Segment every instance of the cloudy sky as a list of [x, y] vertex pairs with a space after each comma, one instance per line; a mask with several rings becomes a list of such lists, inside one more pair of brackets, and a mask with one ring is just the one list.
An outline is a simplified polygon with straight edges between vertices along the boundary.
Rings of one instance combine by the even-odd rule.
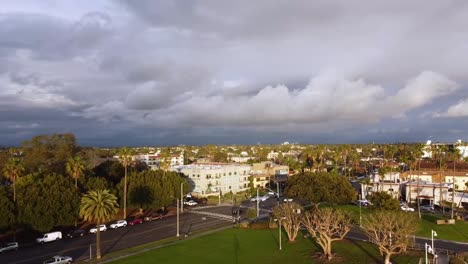
[[278, 143], [285, 141], [305, 143], [346, 143], [424, 141], [430, 138], [435, 141], [468, 140], [468, 1], [461, 0], [447, 1], [348, 1], [282, 1], [260, 0], [253, 1], [185, 0], [168, 1], [98, 0], [71, 1], [53, 0], [3, 1], [0, 11], [0, 145], [13, 145], [39, 134], [72, 132], [82, 145], [118, 146], [127, 145], [222, 144]]

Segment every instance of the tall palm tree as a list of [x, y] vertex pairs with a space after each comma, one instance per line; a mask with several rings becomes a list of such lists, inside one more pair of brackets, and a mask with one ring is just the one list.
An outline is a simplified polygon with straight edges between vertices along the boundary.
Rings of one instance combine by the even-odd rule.
[[24, 168], [22, 164], [22, 160], [20, 158], [13, 156], [11, 156], [8, 160], [3, 170], [4, 175], [12, 182], [13, 192], [13, 199], [15, 203], [16, 201], [16, 182], [18, 178], [22, 175], [25, 169]]
[[77, 190], [77, 180], [83, 175], [85, 168], [85, 162], [80, 156], [76, 156], [69, 159], [66, 165], [66, 171], [75, 181], [75, 187]]
[[127, 207], [127, 184], [128, 166], [131, 164], [132, 160], [132, 155], [133, 153], [131, 149], [127, 148], [122, 148], [119, 152], [119, 159], [122, 164], [123, 165], [125, 170], [124, 179], [124, 188], [123, 199], [124, 207], [123, 214], [123, 218], [127, 217], [126, 211]]
[[116, 196], [112, 194], [107, 190], [91, 190], [81, 198], [80, 211], [80, 215], [84, 220], [92, 223], [96, 222], [97, 226], [96, 239], [96, 255], [97, 259], [101, 259], [100, 234], [100, 224], [110, 220], [112, 216], [118, 212], [118, 207], [117, 200]]
[[453, 161], [453, 168], [452, 185], [453, 183], [452, 189], [452, 193], [451, 212], [451, 219], [455, 218], [454, 217], [454, 208], [455, 190], [455, 179], [456, 167], [456, 163], [459, 159], [460, 161], [461, 155], [460, 150], [455, 146], [453, 151], [450, 155]]

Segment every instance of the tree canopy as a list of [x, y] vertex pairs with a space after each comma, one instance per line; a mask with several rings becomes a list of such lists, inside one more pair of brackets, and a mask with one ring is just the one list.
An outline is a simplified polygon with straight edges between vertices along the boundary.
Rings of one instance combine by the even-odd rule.
[[314, 204], [323, 202], [336, 203], [348, 203], [356, 198], [356, 192], [346, 178], [333, 172], [320, 172], [314, 173], [306, 172], [291, 176], [288, 180], [288, 186], [285, 191], [286, 195], [292, 198], [303, 199]]

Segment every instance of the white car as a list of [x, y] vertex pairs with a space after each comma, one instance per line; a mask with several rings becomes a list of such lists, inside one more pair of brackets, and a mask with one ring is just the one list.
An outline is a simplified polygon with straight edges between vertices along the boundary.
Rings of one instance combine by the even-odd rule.
[[287, 202], [293, 202], [293, 199], [291, 198], [284, 198], [284, 200], [282, 201]]
[[7, 251], [18, 250], [18, 243], [16, 242], [10, 242], [12, 243], [7, 243], [3, 245], [0, 245], [0, 253], [2, 253]]
[[401, 208], [401, 210], [408, 212], [414, 212], [415, 210], [415, 209], [410, 207], [406, 205], [402, 205]]
[[198, 204], [198, 203], [192, 200], [188, 201], [185, 201], [184, 203], [185, 205], [194, 206]]
[[43, 264], [65, 264], [72, 263], [73, 259], [71, 257], [67, 256], [55, 256], [48, 260], [43, 262]]
[[122, 227], [126, 227], [127, 225], [127, 221], [125, 220], [120, 220], [116, 221], [117, 222], [111, 224], [110, 227], [112, 229], [116, 229]]
[[[106, 231], [107, 229], [106, 225], [103, 224], [99, 226], [100, 231]], [[97, 231], [97, 227], [94, 227], [90, 229], [89, 232], [90, 233], [96, 233]]]

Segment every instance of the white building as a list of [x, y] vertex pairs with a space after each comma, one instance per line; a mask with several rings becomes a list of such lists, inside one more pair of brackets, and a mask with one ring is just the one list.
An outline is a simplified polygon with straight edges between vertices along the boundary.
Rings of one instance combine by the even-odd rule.
[[[159, 154], [143, 154], [139, 155], [135, 155], [132, 160], [138, 160], [146, 163], [150, 169], [155, 170], [160, 168], [160, 165], [162, 161], [163, 163], [165, 159], [166, 158]], [[169, 167], [182, 165], [184, 164], [184, 156], [185, 155], [182, 154], [178, 155], [170, 155]]]
[[464, 143], [460, 140], [457, 140], [456, 147], [459, 151], [461, 155], [462, 160], [463, 159], [468, 158], [468, 145], [462, 144]]
[[232, 162], [241, 163], [245, 163], [249, 161], [250, 160], [255, 160], [255, 157], [243, 156], [232, 156], [234, 157], [230, 157], [230, 161]]
[[251, 168], [249, 165], [233, 164], [191, 164], [187, 165], [175, 166], [171, 168], [174, 171], [185, 174], [193, 183], [194, 187], [192, 194], [196, 196], [207, 196], [223, 194], [231, 192], [235, 193], [249, 189], [249, 176]]

